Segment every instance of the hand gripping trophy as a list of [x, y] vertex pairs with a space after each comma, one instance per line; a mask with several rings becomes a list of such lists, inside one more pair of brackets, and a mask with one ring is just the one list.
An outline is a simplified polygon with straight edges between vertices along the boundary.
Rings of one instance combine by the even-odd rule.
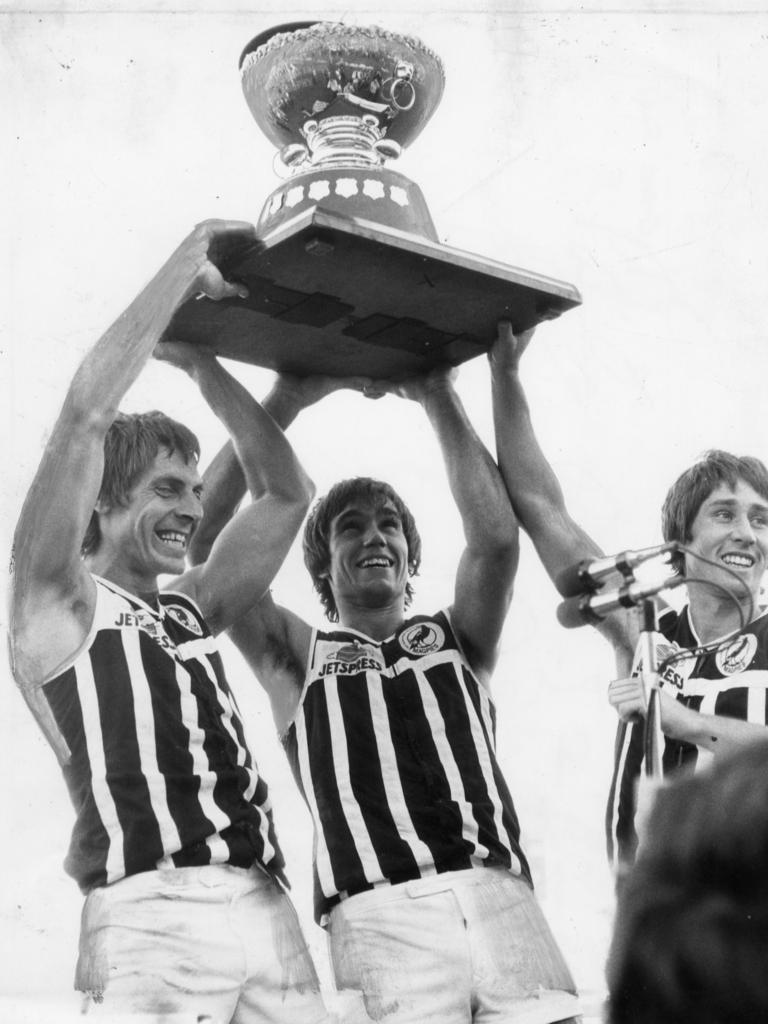
[[[517, 332], [579, 304], [579, 292], [571, 285], [441, 245], [419, 186], [388, 166], [418, 136], [435, 111], [443, 92], [444, 76], [441, 59], [417, 39], [378, 28], [324, 22], [278, 25], [250, 41], [239, 60], [244, 95], [257, 124], [278, 149], [276, 157], [285, 178], [267, 199], [257, 226], [258, 242], [223, 255], [222, 266], [230, 280], [241, 280], [250, 290], [247, 300], [191, 300], [180, 309], [171, 328], [177, 338], [209, 346], [222, 355], [292, 373], [360, 374], [393, 379], [425, 371], [439, 362], [457, 364], [486, 351], [494, 341], [498, 319], [509, 319]], [[270, 331], [259, 331], [267, 317]]]

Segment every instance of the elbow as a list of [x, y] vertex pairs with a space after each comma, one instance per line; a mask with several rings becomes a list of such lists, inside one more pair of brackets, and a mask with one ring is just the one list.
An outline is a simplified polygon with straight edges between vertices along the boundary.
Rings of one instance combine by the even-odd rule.
[[508, 536], [502, 539], [497, 540], [492, 551], [494, 559], [501, 565], [508, 569], [516, 570], [520, 551], [518, 530], [515, 530], [513, 536]]
[[303, 482], [304, 490], [305, 513], [308, 511], [310, 506], [316, 497], [317, 489], [313, 480], [305, 474], [304, 475]]
[[305, 517], [315, 496], [316, 490], [314, 483], [307, 475], [303, 474], [294, 486], [273, 494], [273, 498], [276, 505], [276, 513], [283, 517], [289, 517], [297, 522], [297, 528]]
[[293, 497], [293, 503], [298, 511], [300, 510], [302, 520], [307, 513], [316, 495], [316, 486], [313, 480], [302, 470]]
[[518, 520], [510, 506], [506, 504], [496, 515], [488, 514], [483, 519], [481, 528], [478, 532], [477, 541], [487, 553], [503, 560], [516, 558], [519, 551], [519, 541], [520, 529]]
[[76, 378], [71, 386], [63, 404], [58, 423], [63, 425], [69, 435], [82, 436], [91, 435], [103, 438], [119, 412], [117, 404], [110, 403], [103, 407], [94, 401], [93, 387], [87, 386], [89, 382], [81, 386], [81, 382]]
[[516, 571], [519, 555], [519, 532], [516, 525], [506, 531], [483, 536], [477, 548], [482, 548], [482, 555], [485, 561], [498, 567], [499, 571]]

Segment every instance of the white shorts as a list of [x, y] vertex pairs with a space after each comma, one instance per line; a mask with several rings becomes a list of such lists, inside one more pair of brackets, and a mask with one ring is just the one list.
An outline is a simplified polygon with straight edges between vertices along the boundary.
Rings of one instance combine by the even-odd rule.
[[571, 1019], [580, 1012], [574, 982], [528, 884], [504, 869], [487, 867], [447, 873], [358, 894], [334, 906], [327, 929], [340, 1013], [345, 1024], [454, 1024], [550, 1024]]
[[315, 1024], [328, 1020], [317, 976], [291, 901], [274, 880], [259, 868], [244, 869], [223, 865], [142, 872], [90, 893], [83, 909], [79, 956], [75, 986], [92, 997], [88, 1012], [108, 1019], [184, 1024], [200, 1021], [212, 1024]]

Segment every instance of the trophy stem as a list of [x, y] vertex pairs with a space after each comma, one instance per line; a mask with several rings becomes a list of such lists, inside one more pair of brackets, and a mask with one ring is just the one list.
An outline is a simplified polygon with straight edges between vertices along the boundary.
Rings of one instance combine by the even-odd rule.
[[289, 144], [280, 153], [280, 159], [292, 174], [312, 168], [317, 169], [340, 167], [372, 168], [382, 166], [386, 160], [400, 157], [401, 147], [396, 141], [385, 139], [386, 129], [381, 129], [377, 116], [370, 114], [361, 116], [341, 115], [327, 117], [319, 122], [313, 119], [306, 121], [300, 129], [306, 145]]

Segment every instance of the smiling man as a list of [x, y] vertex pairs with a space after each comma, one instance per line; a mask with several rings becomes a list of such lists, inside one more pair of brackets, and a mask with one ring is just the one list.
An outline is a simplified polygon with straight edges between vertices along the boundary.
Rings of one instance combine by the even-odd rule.
[[[664, 772], [706, 764], [715, 754], [728, 753], [765, 734], [768, 720], [768, 611], [761, 606], [761, 585], [768, 555], [768, 471], [760, 460], [712, 450], [680, 476], [667, 494], [662, 513], [663, 540], [679, 542], [687, 550], [675, 553], [672, 565], [687, 581], [688, 604], [678, 613], [668, 609], [661, 615], [656, 643], [660, 672]], [[579, 560], [597, 557], [602, 552], [567, 512], [561, 488], [536, 439], [519, 374], [519, 362], [533, 332], [516, 337], [508, 324], [501, 324], [491, 359], [499, 465], [513, 505], [552, 580]], [[620, 716], [616, 745], [616, 759], [607, 815], [608, 849], [620, 872], [633, 861], [637, 847], [637, 789], [643, 766], [643, 721], [646, 709], [641, 681], [639, 652], [631, 661], [638, 628], [630, 613], [621, 610], [606, 617], [599, 627], [615, 647], [622, 678], [611, 683], [608, 697]]]
[[[420, 567], [421, 543], [413, 516], [389, 485], [363, 477], [340, 482], [314, 507], [304, 533], [304, 558], [331, 625], [315, 629], [267, 596], [230, 631], [271, 698], [274, 717], [294, 774], [313, 818], [316, 918], [327, 927], [335, 981], [349, 1024], [462, 1024], [518, 1021], [533, 1024], [573, 1020], [577, 1007], [574, 984], [533, 895], [514, 806], [495, 755], [495, 710], [489, 687], [518, 560], [518, 528], [495, 464], [470, 425], [452, 383], [455, 371], [438, 370], [423, 378], [366, 388], [368, 397], [380, 397], [384, 389], [421, 403], [437, 434], [466, 538], [450, 607], [429, 615], [409, 615], [411, 579]], [[231, 482], [239, 471], [231, 453], [205, 475], [213, 506], [220, 492], [237, 498]], [[220, 506], [210, 523], [227, 512]]]
[[[292, 906], [283, 889], [283, 866], [266, 785], [260, 776], [212, 637], [233, 623], [269, 585], [305, 515], [313, 489], [281, 432], [265, 410], [205, 351], [161, 340], [179, 303], [201, 291], [213, 299], [243, 297], [243, 287], [225, 282], [210, 255], [231, 237], [253, 237], [252, 225], [212, 220], [198, 226], [85, 358], [74, 376], [20, 518], [15, 543], [11, 649], [15, 678], [60, 760], [77, 816], [65, 867], [85, 893], [76, 983], [110, 1019], [237, 1022], [317, 1022], [326, 1019], [318, 982]], [[117, 405], [153, 353], [187, 370], [234, 440], [253, 500], [224, 529], [205, 563], [187, 571], [185, 558], [202, 516], [202, 481], [197, 468], [198, 443], [191, 431], [159, 412], [121, 416]], [[167, 590], [158, 590], [159, 574], [175, 576]], [[280, 381], [271, 399], [280, 403]]]
[[[768, 470], [758, 459], [713, 450], [683, 473], [670, 490], [661, 511], [664, 541], [679, 541], [687, 550], [672, 557], [674, 569], [688, 579], [688, 603], [679, 614], [669, 609], [660, 616], [657, 655], [660, 663], [661, 721], [664, 735], [663, 766], [665, 773], [707, 765], [715, 755], [730, 753], [747, 742], [765, 736], [768, 717], [768, 609], [761, 607], [761, 585], [768, 555]], [[640, 780], [643, 763], [642, 717], [646, 707], [638, 674], [610, 683], [609, 700], [620, 716], [614, 777], [608, 806], [609, 848], [620, 866], [632, 861], [638, 844], [634, 795]]]

